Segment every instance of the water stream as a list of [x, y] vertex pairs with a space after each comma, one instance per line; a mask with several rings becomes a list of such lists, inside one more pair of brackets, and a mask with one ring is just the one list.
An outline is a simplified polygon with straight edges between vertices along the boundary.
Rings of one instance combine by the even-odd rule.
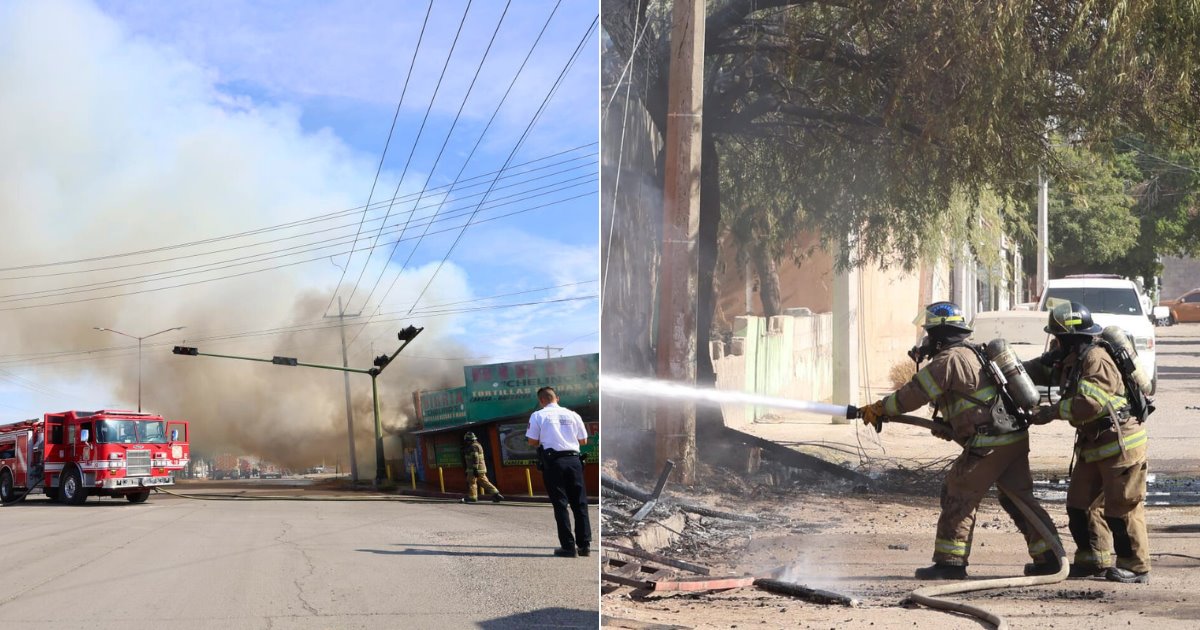
[[844, 405], [798, 400], [737, 391], [731, 391], [694, 387], [655, 379], [622, 377], [601, 374], [600, 383], [602, 395], [632, 398], [648, 398], [682, 400], [690, 401], [699, 404], [742, 404], [843, 417], [847, 417], [848, 407]]

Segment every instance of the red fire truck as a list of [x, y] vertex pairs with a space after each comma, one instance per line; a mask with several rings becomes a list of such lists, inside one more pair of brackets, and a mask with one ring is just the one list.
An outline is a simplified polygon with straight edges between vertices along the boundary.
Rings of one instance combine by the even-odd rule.
[[26, 494], [40, 492], [52, 499], [75, 505], [83, 503], [89, 495], [124, 496], [131, 504], [147, 501], [151, 487], [174, 484], [172, 474], [186, 467], [189, 459], [188, 424], [182, 421], [167, 420], [158, 415], [130, 411], [102, 410], [98, 411], [72, 411], [46, 414], [41, 418], [0, 426], [0, 499], [6, 504], [23, 499]]

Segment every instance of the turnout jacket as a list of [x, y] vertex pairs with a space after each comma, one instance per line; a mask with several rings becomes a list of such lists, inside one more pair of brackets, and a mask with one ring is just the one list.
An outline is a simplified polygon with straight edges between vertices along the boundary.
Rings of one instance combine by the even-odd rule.
[[[1035, 384], [1042, 386], [1057, 385], [1060, 389], [1060, 401], [1046, 411], [1051, 417], [1067, 420], [1077, 431], [1079, 454], [1085, 462], [1093, 462], [1120, 454], [1147, 443], [1147, 435], [1144, 429], [1122, 412], [1128, 409], [1124, 384], [1120, 371], [1107, 351], [1098, 345], [1090, 345], [1069, 353], [1057, 364], [1053, 353], [1047, 353], [1038, 358], [1024, 363], [1026, 371]], [[1079, 372], [1077, 383], [1070, 383], [1077, 367]]]
[[481, 475], [486, 473], [487, 469], [486, 464], [486, 459], [481, 445], [478, 441], [474, 441], [463, 448], [464, 466], [468, 472], [473, 471]]
[[984, 435], [984, 427], [991, 425], [991, 406], [997, 402], [998, 386], [991, 381], [975, 352], [964, 344], [958, 344], [940, 352], [918, 371], [911, 381], [884, 399], [885, 415], [897, 415], [918, 409], [931, 402], [950, 426], [955, 441], [966, 446], [983, 448], [1014, 443], [1026, 438], [1027, 432], [1023, 430], [1000, 435]]

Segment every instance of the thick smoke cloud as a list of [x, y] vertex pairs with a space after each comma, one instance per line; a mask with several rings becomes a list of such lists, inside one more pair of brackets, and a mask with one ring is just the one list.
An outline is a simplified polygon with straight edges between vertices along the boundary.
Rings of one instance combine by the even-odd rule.
[[[0, 2], [0, 221], [6, 230], [0, 268], [102, 256], [229, 234], [361, 205], [370, 186], [376, 157], [355, 154], [330, 132], [305, 133], [293, 108], [261, 105], [220, 91], [214, 71], [196, 66], [171, 51], [137, 41], [89, 3]], [[177, 325], [187, 329], [151, 340], [171, 342], [320, 321], [346, 256], [330, 260], [151, 293], [65, 305], [10, 310], [51, 301], [88, 298], [206, 278], [213, 274], [51, 299], [17, 301], [0, 297], [0, 356], [134, 345], [132, 340], [92, 330], [99, 325], [140, 335]], [[341, 373], [201, 357], [178, 357], [148, 340], [144, 356], [144, 408], [192, 422], [193, 449], [209, 455], [225, 451], [255, 455], [297, 467], [345, 457], [345, 407]], [[36, 399], [48, 411], [70, 408], [134, 407], [137, 397], [136, 351], [4, 365], [48, 390], [85, 393]], [[404, 427], [412, 413], [411, 391], [461, 384], [461, 362], [417, 357], [461, 357], [465, 351], [445, 341], [452, 318], [413, 322], [428, 328], [379, 380], [385, 426], [394, 431]], [[185, 259], [126, 269], [95, 271], [102, 263], [0, 272], [0, 296], [60, 288], [187, 267], [219, 257]], [[262, 357], [285, 354], [312, 363], [341, 364], [337, 330], [329, 330], [196, 343], [203, 351]], [[352, 375], [360, 470], [374, 464], [370, 382], [367, 376]], [[372, 354], [391, 353], [398, 345], [394, 333], [409, 322], [369, 327], [352, 348], [351, 366], [370, 367]], [[448, 264], [422, 303], [438, 304], [472, 297], [462, 270]], [[391, 295], [415, 295], [433, 271], [432, 266], [407, 270]], [[64, 276], [17, 279], [31, 273], [91, 270]], [[188, 248], [171, 253], [185, 256], [206, 248]], [[105, 261], [112, 265], [151, 257]]]

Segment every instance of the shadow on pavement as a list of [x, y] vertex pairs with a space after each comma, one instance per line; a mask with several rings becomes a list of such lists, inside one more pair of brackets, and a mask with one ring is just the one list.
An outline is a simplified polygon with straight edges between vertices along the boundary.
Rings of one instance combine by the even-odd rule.
[[433, 556], [468, 557], [492, 557], [515, 558], [554, 558], [552, 551], [541, 553], [515, 552], [511, 553], [488, 551], [480, 551], [476, 552], [429, 549], [378, 550], [374, 549], [359, 549], [355, 551], [385, 555]]
[[536, 628], [599, 628], [599, 611], [555, 607], [511, 615], [481, 622], [477, 625], [484, 630], [494, 630]]

